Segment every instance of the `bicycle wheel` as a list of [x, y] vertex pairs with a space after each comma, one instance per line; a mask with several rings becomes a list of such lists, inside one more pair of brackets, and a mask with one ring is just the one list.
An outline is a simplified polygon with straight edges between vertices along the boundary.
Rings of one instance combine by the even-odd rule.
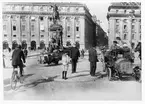
[[11, 82], [10, 80], [11, 84], [11, 89], [15, 90], [16, 89], [17, 81], [17, 75], [15, 71], [12, 73]]

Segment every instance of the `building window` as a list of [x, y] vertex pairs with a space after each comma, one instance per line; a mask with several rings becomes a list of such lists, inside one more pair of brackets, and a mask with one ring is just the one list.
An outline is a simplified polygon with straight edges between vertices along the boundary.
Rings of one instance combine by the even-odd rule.
[[52, 18], [50, 16], [49, 20], [52, 21]]
[[34, 21], [35, 21], [35, 17], [31, 17], [31, 20]]
[[25, 25], [22, 25], [22, 31], [25, 31]]
[[141, 39], [141, 33], [140, 35], [140, 41]]
[[22, 8], [22, 11], [24, 11], [24, 5]]
[[134, 34], [132, 34], [132, 39], [134, 39]]
[[23, 35], [23, 37], [26, 37], [26, 35]]
[[40, 11], [43, 11], [43, 7], [40, 7]]
[[6, 31], [6, 25], [3, 25], [3, 30]]
[[117, 14], [119, 10], [116, 10], [116, 12]]
[[135, 43], [131, 43], [132, 50], [133, 48], [134, 50]]
[[116, 25], [116, 31], [120, 30], [119, 29], [119, 25]]
[[7, 37], [7, 34], [4, 34], [4, 37]]
[[15, 6], [14, 7], [13, 5], [12, 10], [15, 10]]
[[127, 11], [125, 9], [124, 11], [125, 15]]
[[70, 38], [70, 35], [66, 36], [69, 38]]
[[124, 25], [124, 30], [127, 30], [127, 25]]
[[34, 25], [31, 26], [32, 30], [33, 32], [34, 30]]
[[21, 16], [21, 19], [24, 23], [25, 21], [25, 16]]
[[16, 26], [13, 26], [13, 30], [16, 31]]
[[77, 25], [76, 29], [77, 33], [79, 31], [79, 27]]
[[116, 19], [116, 23], [119, 23], [119, 19]]
[[32, 37], [35, 37], [35, 35], [32, 35]]
[[80, 38], [80, 35], [78, 34], [75, 36], [78, 38]]
[[68, 25], [67, 30], [70, 31], [70, 26], [69, 27]]
[[40, 20], [43, 21], [43, 17], [40, 17]]
[[40, 31], [43, 32], [44, 32], [45, 28], [44, 29], [44, 24], [42, 23], [40, 23]]
[[13, 37], [16, 37], [16, 35], [13, 35]]
[[41, 38], [45, 37], [43, 36], [45, 35], [41, 35]]
[[128, 39], [127, 38], [127, 35], [125, 33], [124, 35], [124, 40]]
[[136, 20], [134, 19], [132, 19], [132, 23], [135, 23]]
[[68, 6], [67, 11], [68, 12], [70, 12], [70, 8]]
[[79, 10], [79, 8], [76, 8], [76, 12], [80, 11]]
[[127, 23], [127, 19], [124, 19], [123, 22], [126, 23]]
[[135, 25], [132, 25], [132, 30], [136, 29], [135, 28]]

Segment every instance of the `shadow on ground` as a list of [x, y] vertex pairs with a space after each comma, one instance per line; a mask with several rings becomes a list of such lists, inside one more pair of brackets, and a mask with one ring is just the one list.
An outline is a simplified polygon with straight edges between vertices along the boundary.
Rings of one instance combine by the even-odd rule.
[[49, 77], [46, 79], [39, 79], [31, 83], [25, 84], [24, 87], [31, 88], [36, 86], [42, 83], [45, 83], [55, 81], [53, 80], [59, 76], [52, 76], [54, 77]]
[[[84, 71], [75, 72], [78, 73], [78, 74], [79, 75], [73, 75], [75, 76], [67, 77], [70, 79], [84, 76], [89, 76], [91, 74], [89, 73], [83, 74], [79, 74], [79, 73], [86, 72], [90, 72], [88, 70], [84, 70]], [[102, 74], [101, 71], [94, 74], [96, 75], [92, 76], [95, 77], [99, 79], [100, 78], [106, 77], [106, 74]]]
[[47, 65], [49, 64], [45, 65], [43, 66], [45, 67], [49, 67], [58, 66], [63, 65], [61, 63], [55, 64], [53, 63], [51, 64]]

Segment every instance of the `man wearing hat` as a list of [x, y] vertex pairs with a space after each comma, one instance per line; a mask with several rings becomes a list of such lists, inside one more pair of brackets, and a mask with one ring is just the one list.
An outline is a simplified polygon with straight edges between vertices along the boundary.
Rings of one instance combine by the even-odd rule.
[[119, 46], [117, 45], [117, 41], [113, 41], [113, 44], [110, 49], [111, 50], [117, 49]]
[[[23, 51], [20, 49], [22, 48], [21, 45], [18, 45], [16, 49], [13, 51], [12, 56], [12, 64], [13, 68], [15, 68], [19, 67], [20, 71], [20, 76], [24, 76], [22, 75], [23, 67], [23, 62], [25, 63], [25, 57]], [[22, 61], [22, 60], [23, 60], [23, 61]]]
[[71, 55], [72, 69], [72, 73], [75, 73], [76, 71], [77, 62], [79, 57], [80, 57], [80, 53], [78, 48], [77, 47], [75, 43], [74, 43], [72, 48], [71, 49]]
[[96, 63], [98, 62], [97, 53], [95, 46], [92, 46], [89, 50], [89, 54], [90, 68], [90, 74], [91, 76], [95, 76], [96, 68]]

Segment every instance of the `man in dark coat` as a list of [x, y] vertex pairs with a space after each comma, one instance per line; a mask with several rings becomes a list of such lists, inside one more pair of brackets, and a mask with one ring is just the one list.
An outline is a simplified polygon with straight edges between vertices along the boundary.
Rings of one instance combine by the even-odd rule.
[[71, 48], [71, 57], [72, 61], [71, 59], [72, 67], [72, 73], [75, 73], [76, 71], [77, 62], [79, 57], [80, 57], [80, 53], [78, 48], [76, 46], [75, 44], [75, 46]]
[[[25, 62], [25, 57], [23, 51], [20, 49], [22, 48], [21, 45], [17, 45], [19, 46], [13, 51], [12, 56], [12, 64], [13, 68], [15, 68], [19, 67], [20, 71], [20, 76], [24, 76], [22, 75], [23, 67], [23, 62], [26, 63]], [[22, 63], [22, 59], [23, 61]]]
[[28, 53], [28, 51], [25, 47], [24, 51], [24, 55], [26, 60]]
[[90, 74], [91, 76], [95, 76], [96, 66], [96, 62], [98, 62], [97, 56], [97, 52], [95, 48], [95, 46], [94, 46], [89, 49], [89, 54], [90, 68]]

